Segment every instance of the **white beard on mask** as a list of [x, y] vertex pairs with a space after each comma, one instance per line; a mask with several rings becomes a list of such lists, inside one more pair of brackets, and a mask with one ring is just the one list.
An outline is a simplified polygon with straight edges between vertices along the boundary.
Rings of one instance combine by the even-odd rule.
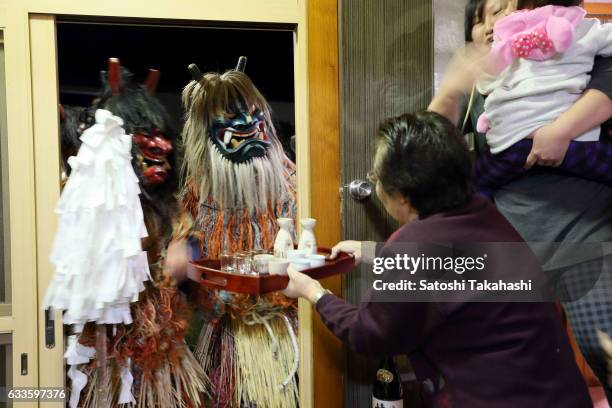
[[266, 156], [251, 159], [243, 163], [235, 163], [229, 160], [222, 155], [212, 141], [207, 140], [207, 152], [203, 155], [208, 158], [207, 174], [203, 179], [200, 188], [202, 198], [211, 197], [218, 208], [223, 210], [232, 209], [247, 209], [251, 212], [264, 211], [270, 206], [274, 207], [283, 197], [287, 190], [287, 171], [283, 163], [284, 155], [275, 144], [270, 145]]

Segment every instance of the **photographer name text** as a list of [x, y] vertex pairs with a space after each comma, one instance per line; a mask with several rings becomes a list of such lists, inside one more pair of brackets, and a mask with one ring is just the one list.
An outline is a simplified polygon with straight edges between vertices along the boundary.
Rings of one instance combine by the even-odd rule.
[[403, 280], [392, 282], [386, 282], [380, 279], [373, 282], [373, 289], [377, 291], [453, 291], [457, 292], [464, 291], [470, 291], [485, 292], [490, 291], [494, 292], [499, 291], [532, 291], [532, 280], [522, 280], [514, 282], [508, 282], [500, 280], [496, 281], [469, 279], [446, 281], [432, 281], [424, 279], [418, 281], [407, 280]]

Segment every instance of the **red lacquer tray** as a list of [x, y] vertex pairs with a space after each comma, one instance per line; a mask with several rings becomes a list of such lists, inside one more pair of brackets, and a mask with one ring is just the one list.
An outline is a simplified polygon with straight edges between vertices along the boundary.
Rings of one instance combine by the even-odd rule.
[[[252, 294], [263, 294], [284, 289], [288, 283], [288, 277], [285, 275], [266, 275], [260, 276], [246, 275], [224, 272], [220, 270], [220, 264], [219, 260], [213, 259], [202, 259], [190, 263], [194, 266], [188, 274], [189, 278], [197, 282], [201, 285], [216, 289], [220, 289], [232, 292]], [[351, 255], [341, 252], [335, 260], [326, 260], [325, 265], [301, 271], [315, 279], [320, 279], [339, 274], [345, 273], [350, 271], [355, 267], [354, 259]], [[318, 253], [326, 256], [332, 253], [328, 248], [318, 248]]]

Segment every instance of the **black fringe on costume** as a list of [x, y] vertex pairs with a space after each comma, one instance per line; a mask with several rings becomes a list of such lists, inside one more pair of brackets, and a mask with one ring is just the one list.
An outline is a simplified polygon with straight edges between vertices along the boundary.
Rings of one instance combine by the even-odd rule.
[[88, 112], [88, 108], [78, 106], [64, 105], [62, 107], [63, 114], [61, 115], [60, 132], [60, 139], [62, 150], [62, 161], [64, 170], [67, 176], [71, 173], [67, 160], [69, 156], [76, 155], [81, 144], [80, 137], [83, 131], [91, 125], [90, 121], [93, 116]]

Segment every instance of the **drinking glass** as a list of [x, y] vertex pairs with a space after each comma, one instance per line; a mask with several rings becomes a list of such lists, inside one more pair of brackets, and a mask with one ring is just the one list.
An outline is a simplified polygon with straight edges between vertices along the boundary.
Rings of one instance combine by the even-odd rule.
[[234, 255], [234, 268], [236, 273], [243, 274], [247, 274], [251, 272], [251, 268], [252, 258], [250, 252], [240, 252]]
[[264, 275], [268, 274], [268, 259], [261, 258], [257, 258], [255, 257], [252, 262], [252, 274], [257, 275]]
[[225, 252], [221, 254], [219, 258], [220, 262], [220, 267], [222, 271], [227, 272], [234, 272], [234, 260], [232, 254], [228, 252]]

